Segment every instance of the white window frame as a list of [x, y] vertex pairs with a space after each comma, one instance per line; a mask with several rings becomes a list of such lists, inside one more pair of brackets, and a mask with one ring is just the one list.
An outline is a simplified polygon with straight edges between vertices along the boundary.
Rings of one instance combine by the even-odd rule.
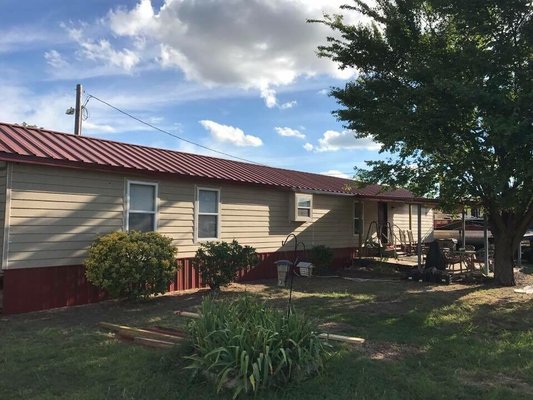
[[[220, 240], [221, 234], [221, 188], [205, 187], [196, 187], [195, 205], [194, 228], [194, 241], [197, 242], [211, 241]], [[198, 238], [199, 228], [199, 215], [209, 215], [217, 217], [217, 228], [216, 237], [208, 238]], [[199, 195], [200, 191], [208, 191], [217, 192], [217, 201], [218, 199], [217, 207], [218, 213], [200, 213], [199, 208]]]
[[[354, 200], [352, 206], [352, 232], [353, 236], [359, 236], [364, 234], [364, 202], [358, 200]], [[359, 233], [355, 233], [355, 224], [356, 218], [355, 211], [355, 207], [356, 203], [360, 205], [361, 215], [357, 217], [358, 222], [359, 220], [360, 231]]]
[[[129, 218], [130, 212], [137, 213], [150, 214], [154, 214], [154, 222], [153, 231], [156, 232], [158, 225], [158, 209], [159, 204], [158, 183], [156, 182], [139, 181], [131, 180], [127, 180], [127, 189], [126, 196], [127, 200], [126, 204], [125, 223], [125, 231], [128, 232], [129, 230]], [[154, 211], [138, 210], [130, 210], [130, 188], [132, 184], [135, 185], [139, 185], [150, 186], [154, 187]]]
[[[312, 221], [313, 217], [313, 195], [308, 193], [294, 193], [294, 202], [292, 212], [292, 221], [303, 222]], [[310, 201], [310, 207], [298, 207], [298, 203], [300, 199], [306, 201]], [[297, 213], [299, 209], [304, 209], [309, 210], [309, 216], [301, 216]]]

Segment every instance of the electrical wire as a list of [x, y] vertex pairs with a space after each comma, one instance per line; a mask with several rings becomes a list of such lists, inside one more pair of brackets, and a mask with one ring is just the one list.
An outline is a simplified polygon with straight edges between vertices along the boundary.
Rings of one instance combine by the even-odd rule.
[[[90, 99], [90, 97], [87, 97], [84, 103], [81, 107], [82, 117], [83, 121], [86, 121], [89, 117], [89, 112], [86, 106], [87, 106], [88, 103]], [[85, 91], [84, 92], [85, 94]]]
[[122, 110], [115, 106], [91, 94], [87, 93], [87, 99], [85, 105], [89, 102], [90, 99], [94, 99], [111, 108], [135, 120], [140, 123], [160, 132], [185, 142], [199, 147], [209, 151], [223, 155], [229, 157], [242, 161], [258, 165], [264, 165], [259, 163], [227, 153], [217, 150], [208, 147], [194, 142], [179, 136], [156, 126], [137, 117], [127, 112]]

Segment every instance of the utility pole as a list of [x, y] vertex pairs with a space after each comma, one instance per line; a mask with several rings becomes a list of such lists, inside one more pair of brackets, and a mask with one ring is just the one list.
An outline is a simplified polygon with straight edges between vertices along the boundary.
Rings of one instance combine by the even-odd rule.
[[82, 106], [81, 102], [82, 90], [82, 85], [77, 83], [76, 88], [76, 98], [75, 113], [74, 134], [78, 136], [81, 136], [82, 126]]

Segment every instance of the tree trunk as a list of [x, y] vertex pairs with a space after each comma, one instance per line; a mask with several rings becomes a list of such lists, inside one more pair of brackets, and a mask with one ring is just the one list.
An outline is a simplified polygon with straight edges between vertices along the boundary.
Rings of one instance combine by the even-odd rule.
[[513, 270], [514, 266], [513, 258], [515, 250], [513, 243], [513, 238], [514, 232], [509, 232], [505, 231], [503, 232], [493, 232], [495, 249], [494, 252], [494, 276], [496, 283], [505, 286], [516, 286]]

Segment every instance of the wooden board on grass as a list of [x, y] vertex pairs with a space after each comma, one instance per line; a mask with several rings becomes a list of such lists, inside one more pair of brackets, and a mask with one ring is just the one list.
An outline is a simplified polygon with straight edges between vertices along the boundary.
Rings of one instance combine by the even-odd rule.
[[154, 331], [152, 330], [136, 328], [122, 325], [113, 324], [105, 322], [100, 322], [99, 325], [100, 326], [115, 332], [119, 334], [134, 337], [139, 337], [168, 342], [173, 343], [178, 343], [183, 341], [184, 337], [171, 334]]

